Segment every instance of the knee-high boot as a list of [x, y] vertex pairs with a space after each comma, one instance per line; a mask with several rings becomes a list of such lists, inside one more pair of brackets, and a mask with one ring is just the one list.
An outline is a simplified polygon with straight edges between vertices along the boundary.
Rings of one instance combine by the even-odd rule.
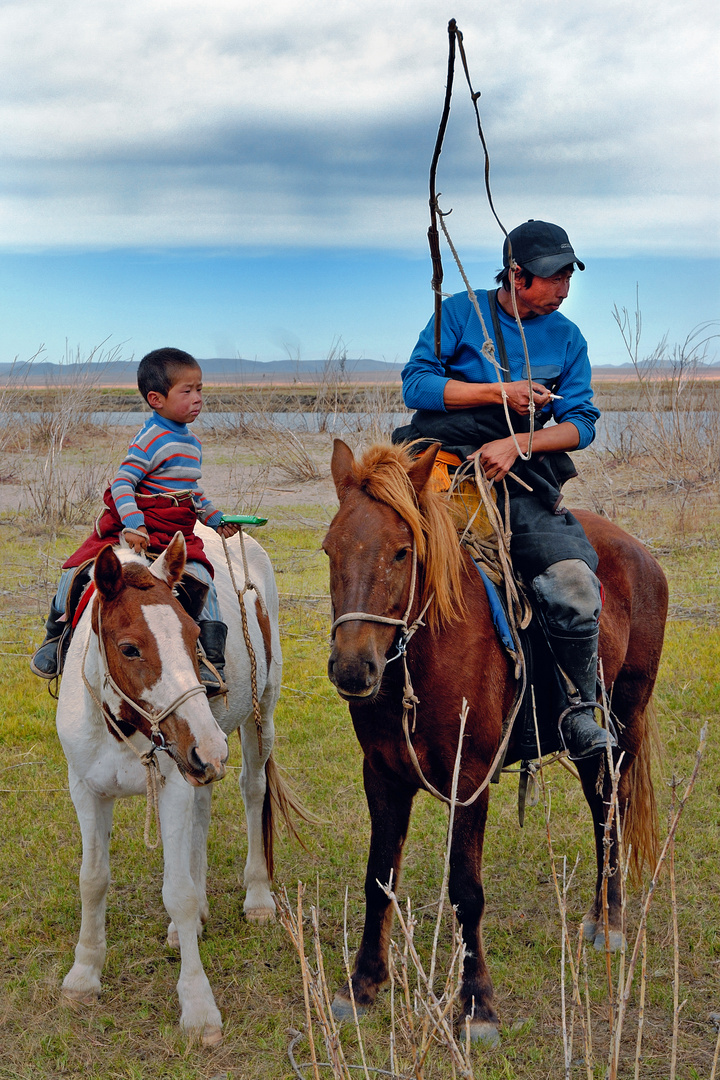
[[[565, 674], [574, 685], [575, 694], [568, 691], [568, 707], [563, 714], [560, 727], [562, 737], [572, 759], [586, 758], [605, 751], [609, 733], [596, 722], [597, 678], [599, 631], [590, 634], [576, 635], [562, 635], [550, 634], [549, 639], [555, 658]], [[610, 746], [617, 745], [614, 736], [610, 733]]]

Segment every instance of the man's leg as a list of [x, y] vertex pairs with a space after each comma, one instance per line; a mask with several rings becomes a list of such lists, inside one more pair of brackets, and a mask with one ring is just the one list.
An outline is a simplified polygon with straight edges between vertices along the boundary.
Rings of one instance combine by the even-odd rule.
[[[578, 759], [601, 753], [607, 745], [607, 732], [597, 725], [595, 709], [588, 703], [596, 702], [598, 655], [599, 621], [601, 606], [600, 583], [587, 564], [579, 559], [567, 559], [555, 563], [533, 579], [532, 585], [546, 628], [553, 653], [560, 667], [573, 685], [576, 694], [567, 693], [569, 710], [562, 721], [561, 733], [571, 757]], [[611, 734], [611, 746], [616, 744]]]

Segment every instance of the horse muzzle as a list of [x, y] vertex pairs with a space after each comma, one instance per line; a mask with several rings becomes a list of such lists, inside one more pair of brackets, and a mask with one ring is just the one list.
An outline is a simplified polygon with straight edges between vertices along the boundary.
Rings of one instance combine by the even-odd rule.
[[203, 786], [224, 778], [229, 752], [226, 736], [213, 720], [214, 731], [204, 732], [198, 737], [186, 723], [173, 723], [174, 717], [169, 719], [167, 726], [165, 750], [174, 761], [185, 780], [194, 786]]
[[385, 665], [384, 659], [380, 664], [375, 658], [358, 656], [348, 657], [340, 654], [333, 648], [328, 664], [328, 677], [340, 695], [346, 700], [371, 699], [378, 693]]
[[203, 761], [196, 746], [191, 748], [187, 754], [181, 754], [175, 746], [167, 746], [168, 752], [175, 762], [184, 779], [193, 786], [200, 787], [220, 780], [225, 776], [227, 755], [212, 762]]

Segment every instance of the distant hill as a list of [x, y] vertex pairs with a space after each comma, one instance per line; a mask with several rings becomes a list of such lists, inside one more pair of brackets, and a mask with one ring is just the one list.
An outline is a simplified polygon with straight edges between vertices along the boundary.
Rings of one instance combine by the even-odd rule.
[[[592, 375], [594, 379], [609, 380], [614, 379], [623, 380], [636, 377], [636, 368], [630, 361], [616, 365], [592, 365]], [[659, 364], [650, 364], [641, 362], [638, 366], [642, 373], [659, 379], [671, 377], [676, 370], [675, 366], [670, 362]], [[698, 363], [695, 367], [687, 369], [688, 374], [692, 373], [695, 378], [708, 379], [720, 379], [720, 365]]]
[[[280, 382], [317, 383], [324, 377], [334, 378], [340, 376], [360, 381], [397, 381], [404, 364], [380, 361], [364, 358], [350, 358], [329, 362], [325, 360], [312, 361], [286, 360], [264, 362], [235, 358], [198, 358], [206, 383], [267, 383]], [[85, 364], [72, 363], [62, 364], [36, 361], [21, 363], [0, 363], [0, 381], [4, 383], [29, 383], [36, 385], [66, 383], [90, 376], [99, 384], [108, 386], [135, 385], [138, 364], [134, 361]]]
[[[290, 359], [264, 362], [237, 358], [208, 358], [199, 360], [207, 384], [314, 384], [326, 379], [342, 378], [360, 382], [398, 382], [404, 362], [392, 363], [365, 358], [349, 358], [342, 360], [299, 361]], [[36, 386], [67, 384], [89, 376], [94, 384], [105, 386], [135, 386], [138, 363], [131, 361], [116, 361], [87, 364], [31, 361], [23, 363], [0, 363], [0, 384], [9, 385], [26, 384]], [[592, 369], [593, 379], [616, 379], [622, 380], [635, 376], [634, 366], [627, 362], [616, 365], [595, 365]], [[693, 373], [701, 378], [720, 379], [720, 365], [699, 364]], [[672, 374], [672, 364], [653, 366], [651, 373], [660, 378]]]

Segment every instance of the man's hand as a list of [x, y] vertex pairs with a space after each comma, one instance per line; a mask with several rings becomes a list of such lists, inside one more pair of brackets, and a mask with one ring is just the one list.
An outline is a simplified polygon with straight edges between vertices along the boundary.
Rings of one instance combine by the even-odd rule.
[[[509, 407], [520, 415], [528, 415], [530, 410], [529, 404], [530, 400], [529, 388], [526, 380], [503, 384]], [[533, 382], [533, 398], [536, 409], [540, 409], [549, 403], [551, 399], [551, 391], [541, 384]]]
[[[519, 415], [529, 415], [530, 394], [527, 379], [510, 382], [470, 383], [449, 379], [445, 385], [443, 393], [443, 399], [446, 410], [451, 411], [473, 408], [480, 406], [501, 404], [503, 388], [507, 398], [509, 407]], [[552, 400], [552, 392], [540, 383], [533, 382], [533, 398], [536, 409], [542, 408]]]
[[147, 551], [149, 543], [149, 537], [147, 529], [143, 524], [137, 528], [127, 528], [123, 530], [122, 534], [129, 547], [137, 554]]
[[504, 478], [512, 467], [518, 455], [518, 451], [512, 437], [492, 441], [483, 445], [480, 449], [469, 456], [469, 460], [479, 457], [480, 463], [487, 479], [498, 482]]
[[218, 526], [216, 530], [218, 534], [227, 539], [238, 533], [241, 527], [237, 524], [231, 523], [225, 523]]

